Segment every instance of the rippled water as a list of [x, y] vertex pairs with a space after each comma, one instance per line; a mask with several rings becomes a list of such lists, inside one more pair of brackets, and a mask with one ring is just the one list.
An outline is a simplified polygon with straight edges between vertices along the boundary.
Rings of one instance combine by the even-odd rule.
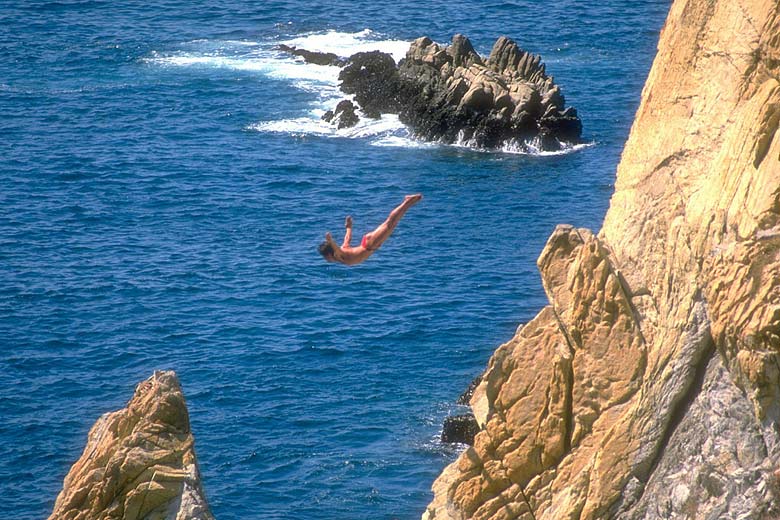
[[[49, 514], [68, 468], [79, 456], [89, 428], [102, 413], [124, 406], [136, 383], [161, 367], [176, 369], [185, 388], [208, 498], [218, 519], [417, 519], [430, 499], [429, 484], [458, 451], [437, 443], [442, 418], [457, 409], [453, 402], [498, 345], [545, 303], [534, 261], [555, 224], [562, 222], [598, 229], [611, 193], [615, 170], [669, 2], [604, 2], [589, 7], [579, 2], [379, 2], [223, 1], [206, 3], [33, 1], [0, 9], [0, 405], [0, 519], [40, 519]], [[338, 101], [335, 69], [302, 64], [273, 50], [280, 41], [344, 53], [375, 47], [402, 54], [407, 41], [424, 34], [444, 43], [457, 31], [468, 35], [483, 54], [502, 33], [543, 57], [570, 104], [578, 107], [589, 146], [554, 156], [493, 152], [415, 142], [394, 116], [335, 132], [318, 118]], [[341, 236], [344, 214], [354, 215], [357, 236], [375, 227], [405, 194], [420, 191], [426, 198], [408, 213], [391, 239], [366, 263], [353, 269], [324, 263], [314, 249], [327, 229]]]

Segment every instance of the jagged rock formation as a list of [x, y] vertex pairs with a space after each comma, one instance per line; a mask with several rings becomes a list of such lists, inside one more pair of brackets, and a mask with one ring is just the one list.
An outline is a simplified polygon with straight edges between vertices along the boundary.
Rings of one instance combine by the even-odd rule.
[[310, 63], [343, 67], [339, 75], [341, 91], [353, 96], [366, 117], [377, 118], [386, 113], [397, 114], [418, 138], [447, 143], [461, 142], [482, 148], [495, 148], [508, 145], [520, 148], [532, 146], [544, 150], [558, 150], [565, 144], [580, 143], [582, 125], [575, 108], [566, 106], [560, 89], [546, 72], [540, 56], [523, 51], [511, 40], [502, 36], [496, 42], [488, 58], [480, 57], [466, 37], [458, 34], [453, 37], [451, 45], [441, 46], [426, 37], [419, 38], [412, 43], [404, 59], [397, 66], [391, 55], [377, 51], [356, 53], [348, 58], [281, 45], [277, 49], [303, 58]]
[[505, 37], [498, 38], [488, 59], [480, 58], [466, 36], [455, 35], [450, 46], [441, 46], [424, 37], [415, 40], [398, 67], [389, 55], [380, 52], [360, 53], [350, 57], [340, 76], [342, 91], [351, 94], [369, 117], [376, 117], [382, 113], [398, 113], [401, 121], [410, 126], [415, 135], [423, 139], [447, 142], [467, 142], [479, 147], [492, 148], [508, 145], [523, 146], [534, 140], [538, 147], [549, 150], [560, 149], [562, 142], [579, 143], [582, 127], [574, 107], [565, 108], [564, 98], [552, 77], [547, 76], [541, 58], [521, 50], [514, 42]]
[[158, 372], [138, 385], [134, 395], [125, 409], [103, 415], [91, 429], [86, 447], [81, 457], [72, 467], [66, 478], [49, 520], [104, 520], [111, 519], [136, 520], [213, 520], [202, 490], [186, 405], [175, 372]]
[[774, 0], [676, 0], [672, 6], [617, 175], [616, 190], [600, 234], [559, 225], [537, 261], [550, 304], [495, 353], [470, 401], [481, 428], [472, 446], [434, 482], [434, 499], [423, 516], [427, 520], [486, 519], [780, 519], [780, 131], [780, 5]]
[[561, 142], [579, 143], [582, 127], [574, 107], [565, 108], [564, 98], [552, 77], [547, 76], [540, 56], [523, 51], [510, 39], [501, 36], [496, 42], [488, 58], [484, 60], [475, 52], [469, 40], [461, 35], [455, 35], [449, 47], [442, 47], [425, 37], [415, 41], [399, 67], [399, 75], [408, 82], [416, 82], [422, 87], [402, 114], [402, 119], [410, 125], [418, 135], [430, 140], [459, 141], [473, 141], [477, 146], [491, 148], [510, 143], [521, 144], [535, 139], [544, 150], [560, 149]]
[[347, 128], [354, 126], [359, 122], [359, 118], [355, 112], [356, 108], [352, 102], [348, 100], [342, 100], [337, 105], [335, 109], [327, 111], [322, 117], [323, 120], [337, 126], [338, 129]]

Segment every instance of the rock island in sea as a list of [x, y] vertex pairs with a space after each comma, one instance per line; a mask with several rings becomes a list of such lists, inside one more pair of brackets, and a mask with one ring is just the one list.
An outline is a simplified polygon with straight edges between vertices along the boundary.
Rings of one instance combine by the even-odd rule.
[[[412, 43], [404, 59], [397, 65], [390, 54], [377, 51], [358, 53], [348, 58], [284, 46], [278, 48], [301, 57], [312, 63], [344, 67], [339, 75], [341, 91], [353, 97], [366, 117], [377, 118], [386, 113], [397, 114], [417, 138], [430, 141], [466, 144], [480, 148], [533, 148], [550, 151], [581, 142], [582, 125], [575, 108], [565, 106], [565, 100], [560, 88], [546, 72], [540, 57], [522, 50], [511, 40], [505, 37], [498, 38], [488, 58], [480, 57], [466, 36], [454, 35], [450, 46], [442, 46], [425, 37], [419, 38]], [[355, 106], [348, 100], [343, 100], [335, 110], [326, 114], [323, 118], [341, 128], [356, 124]]]

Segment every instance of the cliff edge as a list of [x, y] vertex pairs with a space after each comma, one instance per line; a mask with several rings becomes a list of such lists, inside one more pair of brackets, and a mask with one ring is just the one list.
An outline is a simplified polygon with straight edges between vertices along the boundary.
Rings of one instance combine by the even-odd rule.
[[58, 497], [50, 520], [213, 520], [202, 490], [186, 405], [177, 377], [173, 371], [157, 371], [153, 376], [139, 384], [126, 408], [103, 415], [90, 430], [87, 445], [81, 457], [72, 467], [65, 479], [63, 489]]
[[616, 188], [601, 233], [559, 225], [537, 261], [550, 304], [495, 352], [470, 402], [481, 428], [473, 444], [433, 483], [434, 498], [423, 516], [425, 520], [743, 518], [748, 519], [780, 518], [780, 132], [780, 6], [776, 0], [676, 0], [672, 5], [617, 174]]

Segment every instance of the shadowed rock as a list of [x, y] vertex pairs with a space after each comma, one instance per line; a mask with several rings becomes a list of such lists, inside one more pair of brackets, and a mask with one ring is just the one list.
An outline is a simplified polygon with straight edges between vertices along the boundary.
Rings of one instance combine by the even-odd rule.
[[397, 113], [403, 106], [401, 95], [403, 89], [395, 62], [389, 54], [378, 51], [358, 53], [350, 57], [346, 65], [339, 75], [341, 90], [347, 94], [352, 94], [366, 116], [373, 118], [379, 118], [382, 113]]
[[470, 413], [466, 414], [445, 417], [441, 437], [441, 442], [446, 443], [457, 443], [473, 445], [475, 435], [479, 432], [479, 426], [476, 421], [473, 414]]
[[504, 37], [497, 41], [489, 58], [485, 60], [477, 54], [466, 36], [455, 35], [450, 46], [442, 46], [425, 37], [415, 40], [397, 68], [390, 54], [376, 52], [353, 55], [339, 77], [343, 91], [353, 95], [365, 113], [375, 116], [384, 113], [398, 113], [400, 118], [419, 138], [450, 143], [459, 142], [490, 148], [512, 145], [522, 147], [532, 142], [537, 147], [549, 150], [559, 149], [563, 142], [578, 143], [582, 126], [574, 108], [564, 108], [565, 102], [559, 88], [546, 73], [540, 58], [523, 51], [512, 41]]
[[359, 118], [355, 112], [356, 108], [352, 102], [348, 100], [341, 100], [333, 111], [328, 111], [322, 116], [322, 120], [336, 125], [338, 129], [346, 128], [354, 126], [359, 122]]
[[479, 375], [473, 379], [465, 391], [460, 395], [456, 401], [457, 404], [464, 405], [468, 405], [472, 397], [474, 392], [478, 386], [482, 381], [482, 375]]
[[284, 44], [279, 44], [276, 49], [293, 55], [302, 57], [305, 62], [318, 65], [329, 66], [343, 66], [347, 60], [333, 53], [326, 53], [313, 51], [309, 51], [304, 49], [299, 49], [293, 46], [289, 46]]
[[185, 400], [175, 373], [159, 371], [136, 387], [135, 393], [125, 409], [103, 415], [90, 430], [86, 447], [81, 457], [70, 469], [49, 520], [152, 520], [213, 520], [202, 489]]

